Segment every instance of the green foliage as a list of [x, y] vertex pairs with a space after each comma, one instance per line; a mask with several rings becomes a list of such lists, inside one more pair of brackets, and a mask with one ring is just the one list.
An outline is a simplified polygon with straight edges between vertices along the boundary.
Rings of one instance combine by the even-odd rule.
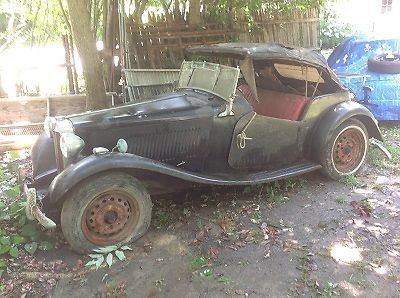
[[360, 181], [358, 177], [353, 174], [351, 175], [342, 176], [339, 181], [346, 185], [350, 187], [355, 187], [359, 186], [361, 182]]
[[261, 185], [249, 186], [244, 188], [243, 194], [251, 195], [257, 197], [261, 199], [265, 198], [268, 202], [273, 203], [286, 203], [289, 199], [286, 193], [303, 187], [305, 181], [301, 178], [291, 178], [289, 179], [281, 180], [266, 184]]
[[61, 10], [57, 0], [49, 0], [45, 1], [37, 0], [5, 0], [0, 2], [0, 45], [10, 41], [18, 41], [27, 43], [30, 45], [41, 45], [57, 41], [59, 43], [61, 35], [67, 32]]
[[333, 9], [331, 5], [327, 5], [321, 10], [320, 21], [321, 47], [324, 49], [330, 49], [335, 47], [343, 41], [347, 37], [356, 33], [350, 24], [339, 21], [337, 15]]
[[324, 287], [317, 292], [317, 297], [328, 297], [339, 296], [340, 294], [338, 286], [338, 284], [328, 282]]
[[196, 271], [200, 269], [204, 268], [208, 266], [208, 261], [203, 257], [199, 257], [194, 259], [191, 261], [191, 269], [192, 271]]
[[126, 257], [124, 251], [128, 250], [132, 250], [131, 248], [127, 246], [123, 246], [119, 248], [119, 247], [114, 245], [112, 246], [101, 247], [93, 250], [94, 254], [89, 254], [89, 257], [92, 259], [84, 265], [90, 267], [95, 267], [97, 271], [104, 262], [110, 267], [113, 265], [114, 261], [114, 255], [121, 261], [125, 261]]
[[172, 223], [173, 219], [171, 214], [162, 210], [157, 211], [154, 218], [154, 222], [158, 229], [162, 228], [166, 228], [165, 229]]
[[217, 1], [209, 0], [204, 2], [205, 7], [210, 14], [210, 19], [216, 21], [222, 22], [229, 25], [232, 21], [232, 12], [238, 12], [242, 14], [244, 13], [248, 18], [251, 24], [254, 13], [261, 9], [269, 12], [285, 14], [294, 11], [302, 11], [311, 8], [319, 7], [325, 3], [325, 0], [273, 0], [269, 1], [259, 0], [251, 0], [247, 1], [237, 0], [219, 0]]
[[[25, 213], [25, 207], [26, 203], [20, 199], [20, 187], [15, 185], [16, 181], [15, 176], [12, 172], [6, 170], [0, 167], [0, 188], [3, 192], [0, 192], [0, 226], [4, 228], [0, 228], [0, 277], [7, 265], [8, 258], [18, 258], [22, 249], [32, 255], [38, 250], [48, 250], [53, 248], [53, 244], [49, 238], [32, 222], [28, 222]], [[19, 157], [14, 153], [10, 158], [15, 159]]]

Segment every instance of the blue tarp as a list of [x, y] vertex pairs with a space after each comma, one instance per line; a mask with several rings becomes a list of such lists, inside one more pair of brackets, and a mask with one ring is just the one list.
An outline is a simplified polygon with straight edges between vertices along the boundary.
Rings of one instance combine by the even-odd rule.
[[371, 111], [378, 120], [400, 120], [400, 74], [381, 74], [368, 70], [368, 58], [376, 54], [393, 53], [400, 53], [400, 38], [377, 38], [365, 36], [352, 36], [336, 47], [328, 59], [328, 64], [339, 77], [342, 83], [353, 92], [358, 100], [364, 100], [364, 95], [363, 86], [371, 86], [373, 90], [370, 94], [368, 102], [365, 106]]

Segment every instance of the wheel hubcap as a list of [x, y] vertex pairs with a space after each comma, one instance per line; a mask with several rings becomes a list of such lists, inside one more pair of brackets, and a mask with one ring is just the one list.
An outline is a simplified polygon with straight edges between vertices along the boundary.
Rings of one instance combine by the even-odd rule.
[[365, 143], [365, 139], [363, 133], [359, 130], [355, 128], [349, 128], [341, 133], [336, 140], [333, 149], [333, 161], [335, 166], [337, 170], [345, 174], [353, 171], [358, 168], [364, 157], [366, 148]]
[[82, 219], [82, 229], [85, 236], [88, 240], [97, 245], [109, 245], [114, 244], [123, 240], [130, 235], [136, 226], [139, 215], [139, 211], [136, 200], [131, 196], [126, 193], [117, 191], [110, 191], [99, 195], [93, 199], [91, 203], [85, 209]]

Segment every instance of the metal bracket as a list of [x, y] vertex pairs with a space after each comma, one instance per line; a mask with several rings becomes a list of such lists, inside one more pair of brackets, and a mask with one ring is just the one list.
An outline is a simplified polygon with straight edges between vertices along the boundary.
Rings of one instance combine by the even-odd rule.
[[224, 106], [226, 107], [224, 111], [219, 114], [218, 113], [218, 117], [232, 116], [234, 115], [233, 108], [233, 101], [234, 100], [230, 99], [229, 103]]

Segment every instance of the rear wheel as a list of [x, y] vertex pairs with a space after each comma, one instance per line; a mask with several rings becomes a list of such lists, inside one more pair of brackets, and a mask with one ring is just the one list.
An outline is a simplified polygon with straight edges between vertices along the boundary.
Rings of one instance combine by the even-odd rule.
[[122, 173], [108, 173], [90, 178], [79, 185], [70, 193], [63, 206], [61, 214], [61, 227], [65, 237], [74, 250], [78, 252], [85, 253], [92, 251], [95, 248], [102, 246], [116, 245], [118, 246], [130, 243], [138, 239], [146, 232], [151, 220], [152, 203], [149, 195], [140, 182], [128, 174]]
[[337, 180], [344, 176], [353, 174], [359, 171], [365, 160], [368, 147], [368, 133], [363, 123], [355, 119], [350, 119], [337, 127], [330, 139], [322, 150], [321, 154], [321, 165], [322, 163], [324, 173], [329, 177]]

